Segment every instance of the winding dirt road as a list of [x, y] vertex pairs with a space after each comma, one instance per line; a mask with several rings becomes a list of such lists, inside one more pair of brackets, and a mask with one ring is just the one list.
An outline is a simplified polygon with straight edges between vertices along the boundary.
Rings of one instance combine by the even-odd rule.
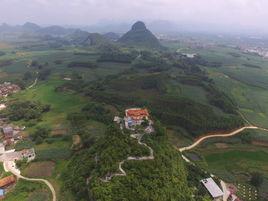
[[3, 164], [4, 170], [8, 172], [10, 172], [16, 176], [17, 177], [24, 180], [38, 182], [42, 182], [46, 184], [49, 188], [52, 194], [52, 201], [56, 201], [57, 200], [56, 198], [56, 194], [55, 190], [53, 186], [48, 180], [36, 178], [28, 178], [21, 175], [19, 170], [16, 167], [16, 165], [14, 161], [4, 161]]
[[32, 84], [28, 87], [27, 88], [27, 89], [31, 89], [32, 88], [37, 84], [38, 78], [36, 78], [33, 83], [34, 84]]
[[142, 138], [145, 135], [143, 134], [132, 134], [131, 137], [136, 139], [138, 140], [138, 144], [142, 145], [148, 148], [150, 152], [149, 156], [144, 156], [138, 157], [134, 156], [130, 156], [126, 159], [120, 162], [118, 168], [120, 172], [105, 176], [105, 179], [101, 178], [101, 181], [105, 182], [109, 182], [113, 177], [120, 176], [126, 176], [127, 174], [122, 167], [123, 164], [127, 161], [135, 160], [136, 161], [150, 160], [154, 160], [154, 152], [152, 148], [145, 143], [141, 142]]
[[180, 148], [179, 151], [181, 152], [193, 149], [194, 148], [200, 144], [204, 141], [211, 138], [215, 138], [222, 137], [224, 138], [233, 136], [238, 134], [245, 130], [250, 129], [256, 130], [260, 130], [267, 131], [268, 133], [268, 129], [263, 128], [255, 126], [245, 126], [229, 133], [225, 134], [215, 134], [209, 135], [202, 137], [192, 144], [192, 145], [185, 147]]
[[46, 184], [49, 188], [52, 194], [52, 200], [55, 201], [56, 201], [56, 194], [55, 190], [53, 186], [48, 180], [42, 179], [28, 178], [20, 175], [16, 175], [17, 177], [25, 180], [30, 181], [42, 182]]

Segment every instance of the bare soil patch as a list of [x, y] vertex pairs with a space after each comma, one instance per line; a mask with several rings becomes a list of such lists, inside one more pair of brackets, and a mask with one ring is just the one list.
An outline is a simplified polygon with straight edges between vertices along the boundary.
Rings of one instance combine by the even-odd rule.
[[34, 162], [30, 164], [29, 165], [24, 171], [24, 175], [31, 178], [48, 177], [52, 176], [52, 173], [55, 167], [55, 163], [50, 161], [44, 161], [42, 162]]
[[268, 142], [266, 141], [259, 141], [256, 140], [252, 141], [253, 146], [254, 145], [261, 146], [268, 147]]
[[224, 149], [228, 148], [228, 144], [224, 143], [215, 143], [215, 146], [220, 149]]

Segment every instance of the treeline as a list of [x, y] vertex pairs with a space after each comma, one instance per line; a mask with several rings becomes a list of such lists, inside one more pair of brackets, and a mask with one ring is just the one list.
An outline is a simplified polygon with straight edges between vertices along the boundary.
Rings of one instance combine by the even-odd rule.
[[97, 68], [97, 64], [95, 62], [89, 61], [85, 62], [79, 61], [72, 61], [74, 62], [70, 62], [68, 65], [69, 68]]
[[235, 102], [222, 91], [221, 91], [217, 88], [216, 87], [214, 83], [211, 79], [204, 75], [186, 75], [188, 76], [183, 75], [177, 78], [177, 79], [180, 83], [189, 85], [198, 86], [202, 88], [206, 91], [206, 96], [210, 104], [220, 109], [224, 112], [231, 114], [236, 114], [237, 108]]
[[224, 92], [218, 90], [214, 85], [210, 84], [206, 85], [203, 85], [203, 87], [207, 92], [207, 97], [209, 101], [209, 103], [219, 108], [223, 111], [227, 113], [233, 114], [237, 114], [237, 111], [238, 109], [236, 105], [233, 100], [228, 97]]
[[135, 51], [125, 51], [121, 50], [118, 46], [111, 44], [105, 44], [107, 45], [103, 45], [99, 48], [100, 50], [100, 55], [97, 61], [100, 62], [109, 62], [126, 63], [130, 63], [136, 58], [137, 54], [137, 52]]
[[10, 104], [10, 106], [4, 111], [4, 115], [5, 115], [11, 120], [16, 121], [23, 120], [28, 121], [33, 119], [37, 119], [41, 118], [42, 114], [49, 111], [51, 106], [42, 104], [40, 102], [32, 101], [17, 101]]
[[[210, 106], [205, 105], [201, 104], [189, 99], [184, 98], [164, 97], [160, 97], [154, 100], [153, 100], [150, 106], [153, 113], [157, 118], [167, 125], [178, 126], [185, 128], [188, 132], [195, 136], [209, 132], [219, 130], [229, 130], [242, 125], [243, 123], [242, 119], [238, 116], [232, 115], [224, 116], [216, 114]], [[162, 107], [166, 105], [168, 107]]]
[[132, 62], [132, 66], [133, 68], [144, 69], [150, 72], [160, 72], [165, 71], [171, 68], [172, 67], [172, 63], [163, 55], [157, 52], [145, 51], [140, 51], [140, 52], [136, 59]]

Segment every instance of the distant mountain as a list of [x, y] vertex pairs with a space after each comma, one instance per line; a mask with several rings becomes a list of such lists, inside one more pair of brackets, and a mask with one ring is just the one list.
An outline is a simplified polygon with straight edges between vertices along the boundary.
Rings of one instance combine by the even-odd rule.
[[87, 31], [83, 31], [79, 29], [77, 29], [77, 30], [70, 34], [65, 37], [65, 39], [69, 41], [71, 44], [78, 45], [82, 45], [88, 40], [89, 34]]
[[98, 33], [90, 33], [86, 41], [85, 40], [85, 44], [96, 46], [109, 43], [111, 42], [102, 35]]
[[72, 44], [76, 45], [93, 46], [97, 46], [103, 44], [109, 43], [110, 42], [107, 38], [100, 34], [96, 33], [90, 33], [86, 31], [83, 31], [79, 29], [78, 29], [71, 34], [66, 36], [65, 39], [69, 41]]
[[59, 26], [53, 25], [55, 26], [51, 26], [43, 28], [37, 31], [39, 32], [37, 33], [46, 34], [60, 36], [67, 35], [72, 33], [75, 32], [76, 29], [66, 28]]
[[120, 37], [119, 35], [113, 32], [109, 32], [102, 35], [104, 36], [104, 37], [109, 40], [113, 41], [117, 41]]
[[162, 47], [160, 43], [157, 38], [153, 35], [151, 31], [147, 29], [144, 23], [140, 21], [137, 21], [132, 27], [132, 29], [122, 36], [118, 41], [118, 42], [129, 45], [135, 46], [139, 46], [149, 48], [154, 48], [158, 49]]
[[26, 22], [23, 26], [22, 24], [22, 29], [24, 29], [26, 31], [33, 31], [34, 32], [42, 28], [36, 24], [30, 22]]

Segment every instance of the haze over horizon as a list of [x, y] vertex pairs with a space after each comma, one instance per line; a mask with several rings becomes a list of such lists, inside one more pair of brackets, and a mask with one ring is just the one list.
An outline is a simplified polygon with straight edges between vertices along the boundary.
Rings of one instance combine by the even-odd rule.
[[268, 6], [268, 1], [262, 0], [195, 0], [138, 0], [134, 1], [124, 0], [74, 0], [70, 1], [62, 0], [1, 0], [0, 15], [0, 23], [6, 23], [15, 25], [27, 22], [33, 22], [42, 25], [69, 25], [86, 26], [98, 24], [110, 24], [131, 23], [137, 20], [144, 20], [145, 22], [162, 21], [167, 21], [174, 25], [179, 29], [181, 25], [186, 29], [211, 31], [236, 32], [246, 32], [258, 34], [268, 33], [268, 26], [265, 26], [265, 21], [268, 17], [268, 12], [265, 10]]

